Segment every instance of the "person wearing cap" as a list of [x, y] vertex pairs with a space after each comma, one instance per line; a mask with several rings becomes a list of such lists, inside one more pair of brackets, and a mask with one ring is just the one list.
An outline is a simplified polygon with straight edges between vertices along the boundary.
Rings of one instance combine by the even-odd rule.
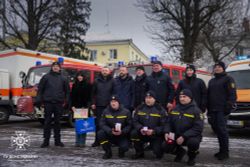
[[[182, 147], [187, 145], [188, 151], [187, 153], [189, 158], [187, 164], [191, 166], [195, 165], [195, 159], [198, 152], [199, 146], [202, 138], [203, 124], [203, 116], [201, 111], [194, 101], [192, 93], [189, 89], [185, 89], [180, 92], [179, 99], [179, 104], [169, 113], [168, 120], [166, 123], [164, 128], [165, 140], [162, 145], [163, 149], [166, 153], [172, 153], [176, 155], [174, 162], [181, 162], [187, 151]], [[172, 140], [174, 142], [168, 142]]]
[[61, 67], [60, 63], [56, 62], [52, 63], [52, 64], [50, 72], [42, 77], [40, 81], [38, 86], [38, 90], [36, 99], [35, 104], [40, 107], [42, 103], [44, 106], [44, 116], [45, 120], [44, 125], [44, 141], [41, 146], [42, 148], [50, 146], [49, 145], [49, 143], [51, 134], [52, 114], [54, 115], [54, 131], [55, 145], [63, 147], [65, 145], [61, 142], [60, 127], [60, 118], [64, 109], [64, 105], [68, 104], [70, 95], [70, 89], [68, 80], [61, 74]]
[[226, 68], [224, 62], [220, 61], [214, 64], [214, 77], [209, 81], [208, 88], [208, 102], [207, 106], [208, 110], [207, 117], [208, 115], [208, 121], [211, 125], [212, 128], [215, 132], [217, 136], [219, 142], [219, 146], [220, 148], [218, 153], [214, 154], [215, 157], [219, 160], [224, 160], [229, 158], [229, 137], [226, 126], [227, 124], [227, 117], [234, 108], [236, 101], [237, 98], [236, 93], [236, 88], [234, 79], [226, 74], [225, 70]]
[[143, 66], [139, 66], [137, 67], [136, 68], [135, 88], [135, 97], [134, 108], [138, 107], [142, 102], [144, 102], [146, 92], [148, 91], [148, 84], [146, 78], [147, 80], [147, 74], [146, 76], [145, 70]]
[[[87, 79], [86, 75], [83, 71], [79, 71], [76, 76], [75, 81], [72, 86], [71, 97], [71, 108], [74, 113], [77, 109], [87, 108], [88, 109], [90, 105], [91, 97], [90, 99], [91, 91], [91, 86], [88, 80]], [[76, 134], [76, 138], [75, 145], [77, 147], [84, 147], [86, 143], [86, 133], [84, 134]]]
[[[93, 84], [92, 95], [91, 94], [92, 99], [92, 103], [91, 107], [96, 117], [95, 121], [96, 127], [96, 133], [100, 130], [99, 124], [103, 111], [108, 105], [110, 101], [112, 94], [114, 94], [114, 80], [111, 74], [111, 72], [109, 68], [107, 67], [103, 67], [100, 74], [95, 80]], [[97, 140], [97, 135], [95, 138], [94, 144], [93, 142], [92, 147], [94, 147], [99, 146], [99, 142]]]
[[146, 93], [145, 100], [145, 104], [141, 104], [136, 110], [134, 114], [133, 123], [133, 129], [131, 132], [131, 139], [134, 144], [135, 151], [136, 151], [135, 155], [132, 156], [132, 159], [136, 159], [143, 158], [144, 156], [144, 144], [148, 142], [149, 142], [155, 155], [157, 159], [161, 159], [163, 154], [161, 147], [161, 144], [163, 140], [163, 131], [164, 125], [166, 121], [166, 112], [164, 108], [159, 104], [156, 101], [156, 95], [153, 91], [149, 91]]
[[110, 104], [103, 112], [102, 117], [100, 121], [100, 129], [97, 134], [97, 138], [106, 154], [103, 155], [103, 159], [108, 159], [112, 157], [111, 143], [112, 144], [114, 144], [118, 146], [118, 155], [121, 159], [125, 156], [125, 152], [127, 152], [129, 148], [129, 137], [130, 131], [132, 127], [132, 123], [131, 112], [125, 108], [120, 104], [120, 100], [118, 96], [117, 95], [113, 95], [110, 100]]
[[115, 78], [114, 83], [114, 94], [116, 94], [119, 98], [122, 105], [126, 108], [132, 112], [134, 108], [134, 88], [134, 81], [132, 77], [132, 76], [129, 75], [127, 67], [123, 66], [122, 65], [119, 69], [119, 76]]
[[178, 85], [176, 92], [176, 102], [179, 103], [179, 94], [183, 89], [187, 89], [191, 90], [194, 99], [196, 103], [203, 113], [206, 111], [207, 92], [207, 89], [205, 84], [203, 80], [199, 78], [197, 78], [196, 74], [196, 70], [194, 65], [190, 64], [189, 63], [186, 67], [185, 74], [185, 79], [181, 80]]
[[148, 84], [149, 86], [149, 90], [151, 90], [155, 92], [156, 94], [156, 100], [165, 108], [169, 111], [172, 109], [173, 105], [174, 97], [175, 93], [174, 86], [173, 86], [171, 78], [163, 71], [162, 63], [159, 61], [153, 61], [152, 64], [153, 64], [152, 69], [153, 72], [152, 73], [147, 79]]

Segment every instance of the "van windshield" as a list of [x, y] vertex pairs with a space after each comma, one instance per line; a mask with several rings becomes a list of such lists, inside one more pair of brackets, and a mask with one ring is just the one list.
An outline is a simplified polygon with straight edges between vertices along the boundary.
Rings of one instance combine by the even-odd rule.
[[[32, 87], [38, 84], [43, 76], [49, 72], [51, 68], [50, 66], [42, 66], [44, 67], [33, 68], [29, 70], [26, 80], [26, 84], [23, 86], [28, 87]], [[73, 82], [75, 78], [78, 71], [77, 69], [71, 68], [62, 68], [61, 71], [62, 75], [66, 77], [69, 80], [67, 81]], [[84, 72], [88, 80], [90, 80], [90, 71], [88, 70], [80, 70]]]
[[34, 68], [30, 69], [30, 71], [28, 73], [26, 80], [26, 85], [24, 86], [33, 86], [37, 85], [40, 81], [41, 78], [50, 71], [51, 67], [42, 67], [38, 68]]
[[240, 70], [242, 71], [237, 71], [227, 72], [229, 76], [230, 75], [235, 80], [237, 89], [250, 89], [250, 70]]

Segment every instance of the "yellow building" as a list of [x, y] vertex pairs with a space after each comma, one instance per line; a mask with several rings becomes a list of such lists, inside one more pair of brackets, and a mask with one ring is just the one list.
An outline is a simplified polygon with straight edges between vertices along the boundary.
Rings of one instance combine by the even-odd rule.
[[141, 64], [149, 62], [149, 58], [133, 43], [132, 39], [126, 39], [122, 40], [108, 40], [90, 41], [86, 41], [87, 54], [89, 58], [88, 60], [108, 65], [109, 66], [114, 66], [120, 61], [124, 62], [125, 65], [132, 63], [141, 63]]

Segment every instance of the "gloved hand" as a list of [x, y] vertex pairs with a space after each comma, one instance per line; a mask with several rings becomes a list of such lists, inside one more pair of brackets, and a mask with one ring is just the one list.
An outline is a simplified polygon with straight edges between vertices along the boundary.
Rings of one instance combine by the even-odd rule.
[[236, 104], [234, 104], [231, 102], [227, 102], [226, 107], [226, 109], [224, 113], [225, 115], [229, 115], [230, 113], [236, 109]]

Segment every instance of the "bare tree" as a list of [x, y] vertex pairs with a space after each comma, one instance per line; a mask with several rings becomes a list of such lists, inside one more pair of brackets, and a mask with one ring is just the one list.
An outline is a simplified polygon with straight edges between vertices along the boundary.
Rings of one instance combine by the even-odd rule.
[[168, 51], [174, 52], [178, 52], [180, 56], [178, 57], [180, 61], [187, 63], [193, 63], [198, 57], [199, 59], [199, 54], [195, 54], [197, 48], [197, 44], [199, 36], [201, 31], [209, 22], [213, 15], [217, 12], [227, 4], [227, 0], [137, 0], [137, 5], [145, 11], [145, 14], [149, 21], [154, 21], [155, 25], [150, 27], [149, 30], [153, 33], [154, 39], [159, 41]]
[[215, 14], [213, 16], [210, 20], [208, 24], [202, 29], [201, 34], [199, 39], [200, 41], [208, 51], [213, 61], [216, 62], [223, 59], [227, 57], [231, 54], [244, 38], [246, 34], [242, 29], [242, 25], [244, 14], [243, 10], [245, 5], [243, 1], [239, 1], [229, 0], [228, 3]]
[[50, 0], [7, 0], [6, 3], [5, 12], [0, 15], [1, 20], [5, 23], [6, 29], [5, 34], [8, 40], [0, 38], [0, 42], [9, 48], [18, 46], [33, 50], [37, 49], [39, 45], [48, 35], [53, 27], [54, 22], [53, 21], [53, 15], [52, 11], [54, 11], [55, 7], [54, 2], [56, 1]]

